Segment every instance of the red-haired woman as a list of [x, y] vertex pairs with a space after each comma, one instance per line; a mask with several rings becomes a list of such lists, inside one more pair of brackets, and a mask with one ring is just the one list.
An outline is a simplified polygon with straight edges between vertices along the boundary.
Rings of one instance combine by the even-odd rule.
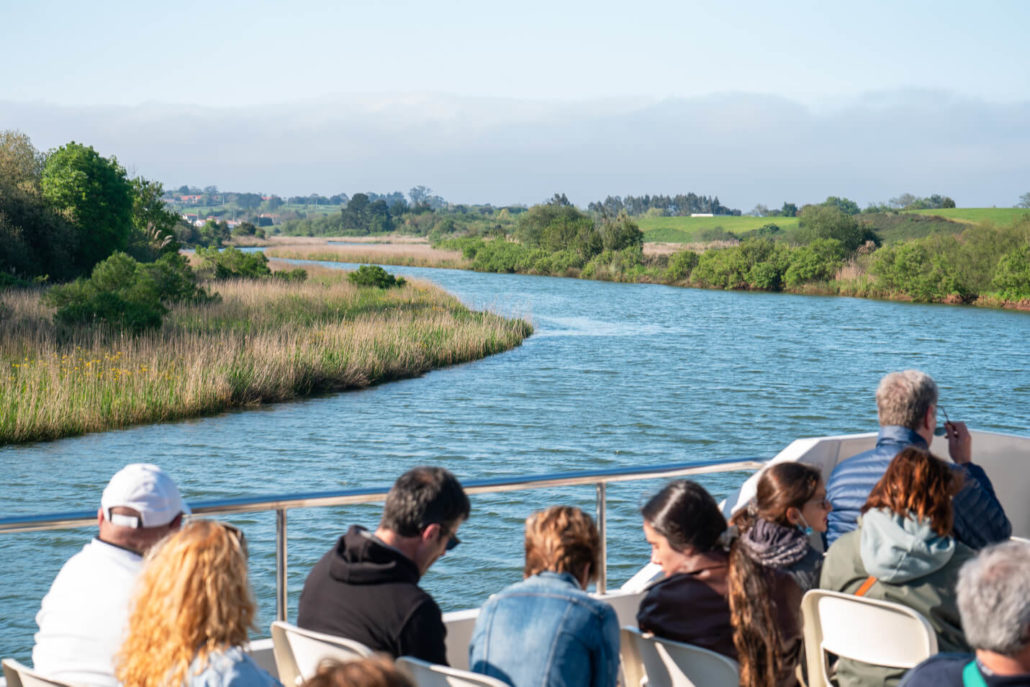
[[[954, 592], [959, 568], [976, 554], [953, 537], [952, 498], [961, 486], [958, 475], [943, 461], [920, 449], [909, 446], [896, 456], [872, 491], [863, 507], [858, 529], [842, 536], [829, 548], [823, 567], [819, 587], [850, 593], [862, 592], [866, 597], [904, 604], [923, 614], [936, 631], [940, 651], [966, 652], [970, 650], [963, 633]], [[875, 685], [892, 684], [903, 674], [904, 670], [875, 667], [842, 659], [837, 666], [842, 685]]]

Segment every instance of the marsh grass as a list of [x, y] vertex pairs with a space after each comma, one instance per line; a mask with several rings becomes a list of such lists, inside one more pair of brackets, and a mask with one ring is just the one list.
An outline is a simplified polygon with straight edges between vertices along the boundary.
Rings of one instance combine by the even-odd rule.
[[438, 267], [460, 269], [470, 269], [469, 261], [463, 259], [461, 252], [434, 248], [425, 243], [398, 242], [392, 243], [341, 246], [337, 245], [297, 246], [270, 248], [265, 253], [270, 257], [335, 262], [382, 264], [419, 267]]
[[473, 360], [514, 347], [533, 331], [527, 322], [469, 310], [437, 287], [416, 281], [396, 290], [363, 289], [350, 285], [339, 271], [309, 269], [311, 279], [301, 284], [272, 280], [219, 282], [212, 287], [223, 297], [219, 304], [173, 307], [160, 330], [137, 338], [102, 329], [74, 330], [54, 326], [51, 309], [40, 303], [41, 292], [5, 292], [0, 329], [0, 444], [50, 439], [125, 426], [200, 416], [237, 407], [284, 401], [310, 395], [363, 387], [395, 379], [417, 376], [431, 369]]

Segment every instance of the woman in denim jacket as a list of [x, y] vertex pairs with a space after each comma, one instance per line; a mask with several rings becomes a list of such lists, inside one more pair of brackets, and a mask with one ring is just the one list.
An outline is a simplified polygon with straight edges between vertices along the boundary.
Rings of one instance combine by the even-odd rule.
[[592, 519], [578, 508], [558, 506], [536, 513], [527, 519], [525, 531], [525, 579], [492, 596], [483, 607], [476, 624], [470, 646], [471, 670], [500, 679], [516, 687], [614, 687], [618, 673], [619, 631], [616, 615], [611, 606], [590, 596], [583, 590], [596, 576], [600, 546], [599, 533]]

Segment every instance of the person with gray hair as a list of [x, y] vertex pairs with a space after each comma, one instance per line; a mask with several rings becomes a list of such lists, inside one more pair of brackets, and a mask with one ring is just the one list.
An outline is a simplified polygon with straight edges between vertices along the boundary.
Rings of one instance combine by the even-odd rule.
[[958, 607], [967, 640], [975, 650], [975, 654], [938, 654], [911, 670], [901, 683], [902, 687], [941, 687], [971, 685], [994, 687], [1014, 685], [1030, 685], [1030, 543], [1014, 540], [984, 548], [977, 557], [967, 562], [960, 571], [957, 585]]
[[[827, 483], [827, 497], [832, 505], [825, 538], [828, 546], [842, 535], [855, 529], [861, 509], [873, 487], [882, 476], [893, 458], [909, 445], [927, 451], [937, 428], [938, 388], [932, 377], [918, 370], [906, 370], [888, 373], [881, 381], [876, 393], [876, 398], [880, 428], [875, 447], [841, 462], [834, 469]], [[985, 471], [972, 462], [972, 438], [964, 422], [946, 421], [943, 426], [954, 468], [962, 473], [963, 487], [954, 500], [954, 534], [958, 540], [974, 549], [1008, 539], [1011, 534], [1011, 525]]]

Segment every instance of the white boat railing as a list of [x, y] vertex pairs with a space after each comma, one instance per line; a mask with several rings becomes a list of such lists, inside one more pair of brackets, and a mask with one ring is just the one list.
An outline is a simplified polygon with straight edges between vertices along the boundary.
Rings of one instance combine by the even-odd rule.
[[[597, 592], [603, 594], [607, 591], [606, 488], [607, 483], [680, 477], [729, 472], [754, 471], [761, 468], [765, 462], [756, 458], [730, 461], [681, 463], [639, 468], [621, 468], [465, 481], [463, 485], [465, 492], [470, 495], [581, 485], [594, 485], [596, 490], [596, 520], [600, 531], [602, 546]], [[276, 512], [276, 619], [285, 621], [287, 614], [286, 580], [287, 576], [287, 512], [292, 509], [384, 502], [390, 487], [243, 497], [213, 501], [188, 502], [194, 516], [218, 516], [269, 511]], [[96, 525], [96, 510], [0, 518], [0, 534], [56, 530]]]

